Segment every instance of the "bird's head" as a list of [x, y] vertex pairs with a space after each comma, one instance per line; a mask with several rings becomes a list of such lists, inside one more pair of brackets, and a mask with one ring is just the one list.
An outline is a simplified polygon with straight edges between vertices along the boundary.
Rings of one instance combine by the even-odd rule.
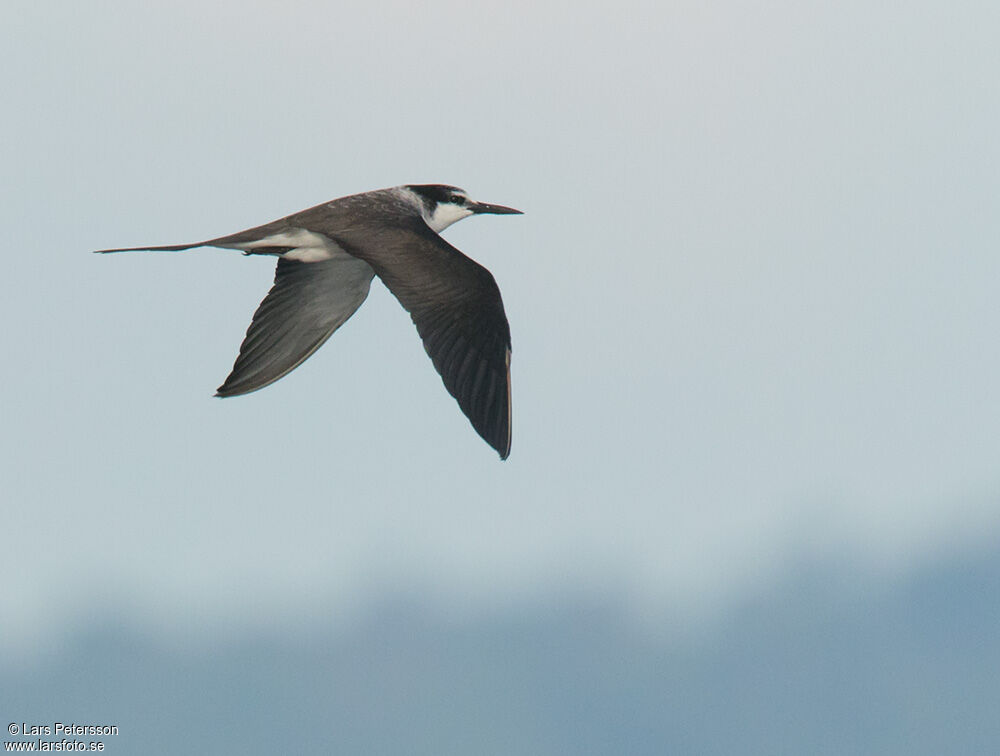
[[477, 202], [470, 199], [464, 190], [453, 186], [436, 184], [424, 184], [422, 185], [406, 185], [405, 188], [412, 192], [420, 203], [422, 216], [429, 227], [436, 232], [441, 231], [457, 221], [474, 214], [523, 214], [519, 210], [499, 205]]

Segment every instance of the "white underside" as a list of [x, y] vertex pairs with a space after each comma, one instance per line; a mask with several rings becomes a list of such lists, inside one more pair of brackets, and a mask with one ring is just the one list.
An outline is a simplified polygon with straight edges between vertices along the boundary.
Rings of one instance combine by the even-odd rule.
[[347, 253], [328, 237], [300, 228], [293, 228], [286, 231], [271, 235], [258, 240], [232, 245], [233, 247], [250, 252], [256, 249], [271, 247], [293, 247], [281, 257], [304, 262], [317, 262], [330, 259]]

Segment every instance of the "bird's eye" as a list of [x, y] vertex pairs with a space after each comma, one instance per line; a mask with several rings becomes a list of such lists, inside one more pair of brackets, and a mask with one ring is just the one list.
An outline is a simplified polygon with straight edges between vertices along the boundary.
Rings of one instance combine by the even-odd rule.
[[465, 203], [465, 199], [462, 195], [452, 194], [449, 199], [450, 202], [457, 205], [462, 205]]

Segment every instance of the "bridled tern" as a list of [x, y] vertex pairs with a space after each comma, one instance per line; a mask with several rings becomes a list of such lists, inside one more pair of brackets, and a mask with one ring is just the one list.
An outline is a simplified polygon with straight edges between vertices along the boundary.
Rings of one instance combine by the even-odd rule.
[[411, 316], [427, 352], [447, 388], [478, 433], [506, 460], [511, 446], [510, 333], [499, 290], [490, 272], [441, 238], [438, 233], [456, 221], [474, 214], [521, 214], [513, 208], [472, 201], [464, 190], [452, 186], [434, 184], [401, 186], [343, 197], [257, 227], [206, 241], [188, 244], [98, 250], [102, 253], [129, 251], [176, 251], [205, 246], [239, 250], [248, 255], [278, 256], [274, 284], [254, 314], [233, 369], [215, 395], [225, 397], [253, 392], [280, 379], [307, 359], [353, 314], [367, 297], [373, 276], [377, 275]]

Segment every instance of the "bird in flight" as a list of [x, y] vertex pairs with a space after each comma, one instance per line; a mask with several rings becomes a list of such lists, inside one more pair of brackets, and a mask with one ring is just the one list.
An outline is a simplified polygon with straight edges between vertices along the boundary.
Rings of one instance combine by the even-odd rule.
[[491, 273], [440, 237], [438, 232], [472, 214], [521, 214], [520, 210], [471, 200], [464, 190], [449, 185], [428, 184], [400, 186], [343, 197], [244, 231], [197, 243], [97, 250], [101, 253], [132, 251], [177, 251], [206, 246], [239, 250], [248, 255], [272, 255], [278, 258], [273, 286], [255, 312], [231, 372], [215, 395], [225, 397], [250, 393], [277, 381], [306, 360], [353, 314], [367, 297], [373, 276], [377, 275], [410, 314], [425, 348], [446, 387], [480, 436], [506, 460], [511, 448], [510, 332], [499, 289]]

